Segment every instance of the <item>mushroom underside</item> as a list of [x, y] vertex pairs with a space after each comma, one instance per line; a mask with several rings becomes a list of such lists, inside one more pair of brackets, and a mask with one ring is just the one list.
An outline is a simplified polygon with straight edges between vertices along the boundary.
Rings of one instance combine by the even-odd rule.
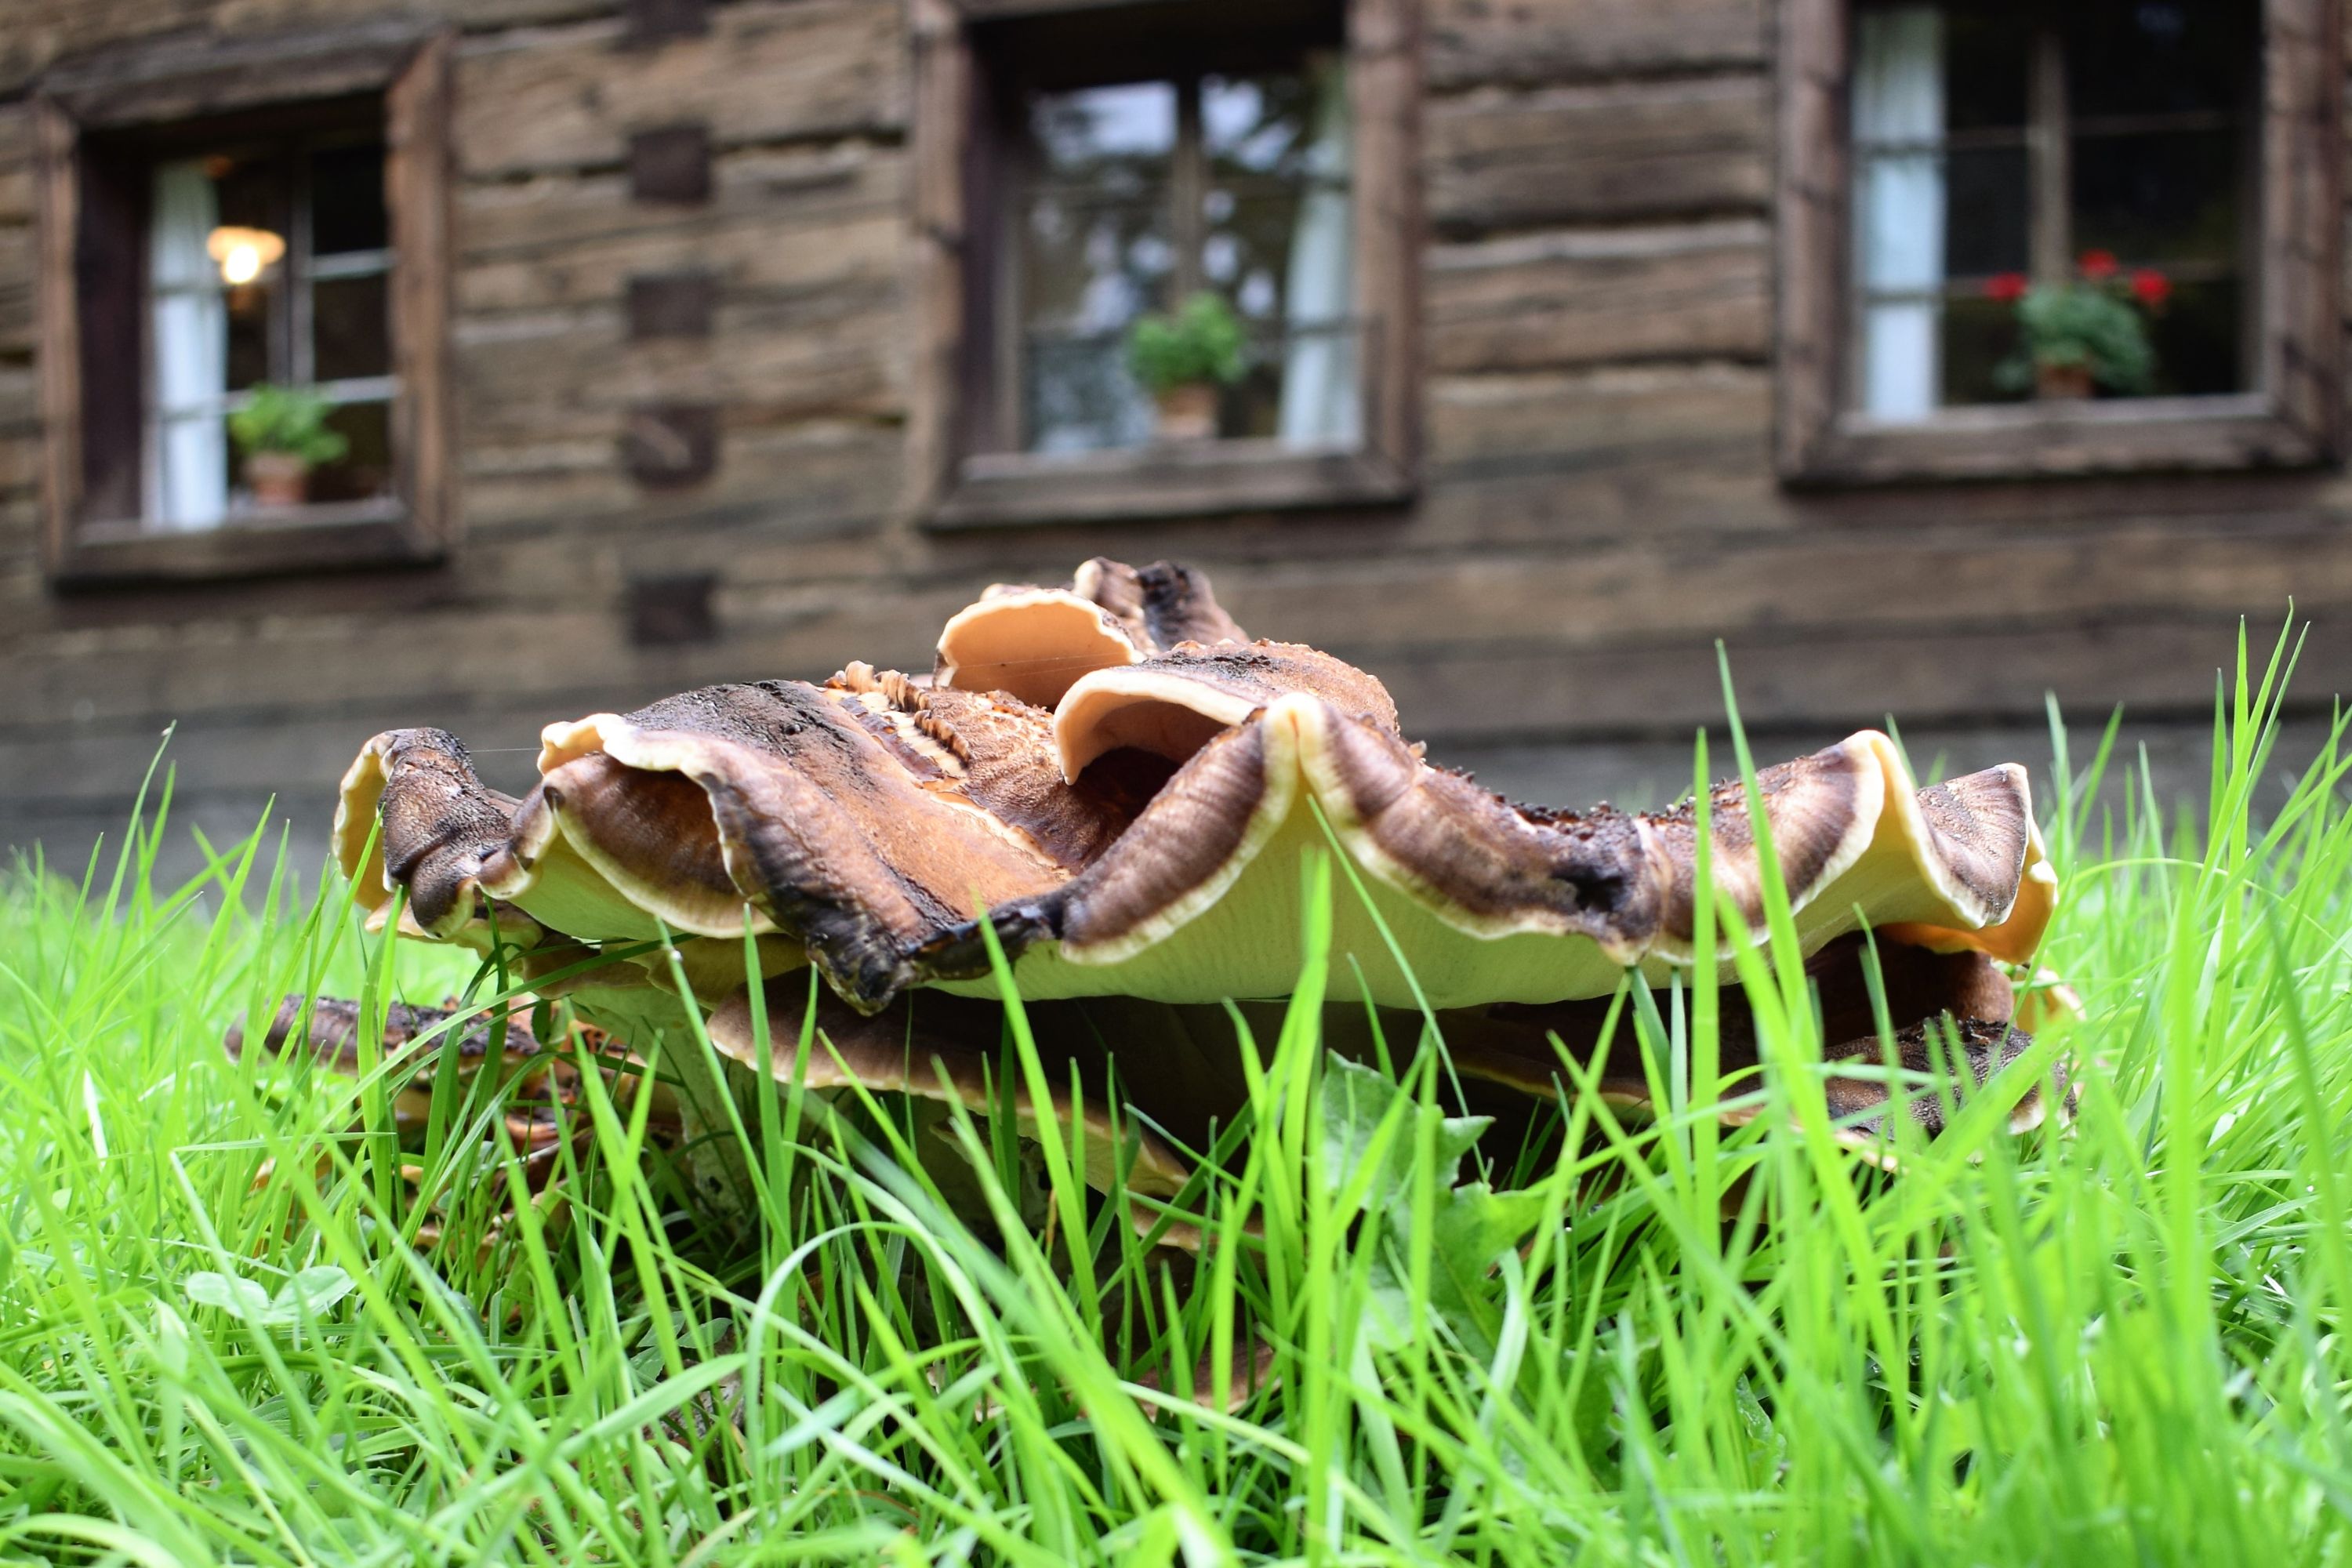
[[[1225, 1130], [1251, 1113], [1243, 1031], [1263, 1049], [1281, 1034], [1286, 1003], [1174, 1004], [1097, 995], [1023, 1005], [1052, 1105], [1090, 1186], [1174, 1200]], [[1807, 962], [1822, 1033], [1822, 1089], [1835, 1136], [1876, 1161], [1891, 1152], [1899, 1115], [1928, 1138], [2032, 1046], [2009, 974], [1987, 956], [1848, 936]], [[764, 980], [765, 1054], [745, 988], [707, 1011], [711, 1045], [754, 1082], [761, 1076], [839, 1100], [961, 1107], [981, 1123], [1009, 1112], [1018, 1137], [1034, 1136], [1038, 1112], [1000, 1002], [926, 990], [909, 993], [871, 1015], [790, 973]], [[1441, 1048], [1456, 1108], [1494, 1118], [1497, 1147], [1517, 1147], [1542, 1109], [1591, 1090], [1631, 1121], [1650, 1116], [1657, 1091], [1684, 1092], [1656, 1052], [1644, 1051], [1630, 997], [1420, 1013], [1333, 1000], [1321, 1008], [1320, 1044], [1339, 1056], [1365, 1063]], [[446, 1010], [394, 1007], [383, 1030], [399, 1130], [420, 1130], [432, 1089], [431, 1064], [415, 1042], [451, 1039], [470, 1075], [488, 1064], [486, 1025], [448, 1029]], [[357, 1071], [355, 1005], [289, 998], [265, 1044], [274, 1053], [307, 1052], [330, 1070]], [[1764, 1104], [1760, 1045], [1743, 995], [1734, 988], [1722, 995], [1718, 1118], [1730, 1125], [1751, 1121]], [[686, 1041], [678, 996], [655, 988], [600, 986], [593, 983], [569, 994], [583, 1014], [612, 1025], [614, 1036]], [[519, 1017], [510, 1022], [503, 1069], [515, 1085], [524, 1125], [545, 1126], [552, 1101], [572, 1101], [579, 1089], [577, 1059], [545, 1057]], [[2064, 1068], [2054, 1063], [2041, 1079], [2010, 1083], [2005, 1124], [2020, 1132], [2073, 1107]], [[625, 1099], [651, 1082], [657, 1127], [677, 1128], [679, 1102], [662, 1082], [607, 1060], [607, 1079]], [[951, 1139], [950, 1126], [933, 1111], [917, 1117], [935, 1145]], [[1167, 1234], [1180, 1247], [1198, 1241], [1181, 1223]]]

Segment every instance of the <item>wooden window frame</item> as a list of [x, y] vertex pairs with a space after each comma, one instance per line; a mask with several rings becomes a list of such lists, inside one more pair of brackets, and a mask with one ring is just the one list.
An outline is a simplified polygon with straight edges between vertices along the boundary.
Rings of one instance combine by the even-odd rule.
[[1402, 504], [1416, 493], [1420, 437], [1419, 268], [1423, 230], [1418, 174], [1421, 76], [1418, 0], [1347, 0], [1344, 47], [1353, 121], [1353, 314], [1367, 332], [1360, 361], [1363, 440], [1349, 450], [1299, 449], [1268, 438], [1178, 443], [1066, 456], [985, 450], [976, 435], [1001, 367], [992, 269], [1003, 237], [985, 227], [1002, 171], [989, 128], [987, 71], [975, 48], [975, 26], [1058, 12], [1107, 9], [1139, 0], [911, 0], [915, 84], [912, 139], [919, 347], [910, 395], [908, 513], [924, 527], [950, 529], [1258, 513], [1300, 509]]
[[2250, 265], [2258, 339], [2252, 391], [2225, 395], [1985, 405], [1949, 409], [1916, 424], [1874, 421], [1853, 411], [1848, 395], [1853, 322], [1849, 98], [1853, 0], [1781, 0], [1778, 30], [1777, 464], [1783, 479], [1800, 485], [1844, 485], [2153, 471], [2311, 467], [2336, 462], [2343, 449], [2341, 253], [2344, 49], [2339, 0], [2263, 0], [2258, 247]]
[[[52, 582], [60, 586], [218, 578], [439, 561], [456, 537], [455, 443], [449, 357], [452, 34], [401, 22], [234, 43], [173, 41], [104, 57], [48, 75], [35, 98], [37, 337], [42, 426], [43, 554]], [[81, 245], [83, 207], [92, 190], [85, 163], [90, 138], [224, 115], [278, 110], [362, 94], [383, 101], [386, 199], [394, 262], [390, 285], [394, 495], [383, 501], [340, 503], [181, 533], [152, 530], [142, 518], [98, 515], [89, 498], [86, 434], [102, 389], [85, 381], [86, 285], [104, 269], [130, 264]]]

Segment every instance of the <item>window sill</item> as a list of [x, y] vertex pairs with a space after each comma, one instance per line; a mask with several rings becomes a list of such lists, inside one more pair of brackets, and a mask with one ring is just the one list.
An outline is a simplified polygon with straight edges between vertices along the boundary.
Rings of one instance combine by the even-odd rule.
[[1916, 424], [1889, 424], [1850, 414], [1840, 416], [1783, 474], [1791, 484], [1853, 486], [1926, 480], [2012, 479], [2123, 473], [2308, 467], [2330, 462], [2336, 455], [2329, 438], [2306, 427], [2262, 394], [2227, 396], [2007, 405], [1954, 410]]
[[1266, 439], [1157, 445], [1123, 451], [1067, 456], [1003, 454], [971, 457], [924, 522], [939, 530], [1209, 516], [1338, 507], [1393, 505], [1411, 499], [1413, 486], [1404, 470], [1378, 453], [1360, 448], [1303, 448]]
[[423, 564], [438, 559], [442, 551], [418, 530], [406, 509], [394, 500], [312, 505], [273, 517], [243, 517], [207, 530], [163, 533], [131, 522], [89, 523], [74, 531], [53, 578], [61, 588], [163, 582], [216, 580], [386, 565]]

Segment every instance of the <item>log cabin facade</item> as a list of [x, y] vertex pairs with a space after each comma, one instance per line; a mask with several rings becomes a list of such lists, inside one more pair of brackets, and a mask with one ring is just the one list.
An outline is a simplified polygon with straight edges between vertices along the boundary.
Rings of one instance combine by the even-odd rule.
[[[2314, 620], [2296, 689], [2307, 714], [2352, 683], [2352, 488], [2344, 473], [2344, 27], [2336, 0], [2101, 3], [2063, 26], [1991, 0], [8, 0], [0, 10], [0, 840], [73, 855], [121, 817], [166, 724], [182, 817], [234, 838], [270, 798], [315, 843], [341, 767], [376, 729], [434, 722], [465, 735], [494, 784], [524, 777], [540, 724], [717, 679], [825, 676], [848, 658], [921, 670], [940, 622], [990, 581], [1058, 581], [1087, 555], [1199, 563], [1250, 631], [1327, 647], [1385, 679], [1412, 733], [1515, 792], [1567, 804], [1649, 769], [1670, 791], [1722, 702], [1714, 642], [1725, 639], [1748, 726], [1788, 750], [1893, 716], [1958, 759], [2003, 750], [2037, 761], [2045, 692], [2091, 721], [2121, 702], [2148, 735], [2200, 734], [2241, 616]], [[2080, 398], [2018, 385], [2019, 332], [2002, 279], [2061, 288], [2084, 265], [2156, 273], [2145, 383]], [[1213, 439], [1163, 441], [1119, 352], [1130, 321], [1201, 289], [1230, 300], [1249, 332], [1248, 372], [1221, 391]], [[225, 429], [259, 384], [295, 383], [326, 400], [341, 448], [299, 505], [268, 505]]]

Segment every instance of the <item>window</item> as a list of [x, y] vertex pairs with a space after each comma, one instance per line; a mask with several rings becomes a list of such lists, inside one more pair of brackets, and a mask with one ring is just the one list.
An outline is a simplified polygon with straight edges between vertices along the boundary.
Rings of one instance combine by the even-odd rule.
[[[220, 575], [433, 558], [444, 547], [449, 521], [446, 363], [446, 44], [381, 26], [352, 33], [131, 54], [52, 74], [37, 104], [47, 553], [59, 582]], [[283, 416], [276, 439], [247, 440], [273, 405]]]
[[1020, 247], [1020, 444], [1033, 452], [1073, 452], [1147, 446], [1159, 433], [1153, 402], [1127, 365], [1127, 334], [1146, 311], [1165, 311], [1205, 289], [1228, 302], [1244, 325], [1243, 376], [1218, 395], [1213, 432], [1221, 438], [1269, 437], [1292, 445], [1351, 447], [1357, 439], [1357, 330], [1349, 296], [1351, 211], [1348, 184], [1349, 125], [1344, 64], [1329, 53], [1310, 56], [1300, 70], [1242, 78], [1207, 76], [1033, 94], [1027, 99]]
[[2010, 0], [1790, 0], [1781, 41], [1780, 458], [1790, 478], [1830, 481], [2325, 461], [2337, 447], [2336, 179], [2339, 45], [2321, 0], [2087, 0], [2058, 8]]
[[[992, 5], [979, 22], [942, 1], [919, 7], [916, 154], [927, 194], [929, 354], [917, 392], [918, 506], [938, 526], [1391, 502], [1409, 493], [1412, 451], [1413, 51], [1365, 48], [1367, 37], [1396, 38], [1411, 13], [1401, 0], [1271, 0], [1239, 25], [1229, 7], [1162, 0], [1089, 7]], [[1236, 349], [1223, 375], [1162, 396], [1139, 380], [1130, 349], [1139, 321], [1177, 313], [1204, 294], [1231, 320]]]
[[[383, 189], [383, 150], [379, 134], [362, 133], [225, 144], [192, 157], [171, 156], [153, 165], [148, 207], [149, 383], [143, 518], [159, 531], [213, 528], [288, 507], [390, 501], [391, 368], [388, 287], [392, 260]], [[341, 453], [270, 485], [254, 483], [252, 454], [233, 439], [229, 417], [266, 387], [296, 390], [324, 405], [323, 428]]]

